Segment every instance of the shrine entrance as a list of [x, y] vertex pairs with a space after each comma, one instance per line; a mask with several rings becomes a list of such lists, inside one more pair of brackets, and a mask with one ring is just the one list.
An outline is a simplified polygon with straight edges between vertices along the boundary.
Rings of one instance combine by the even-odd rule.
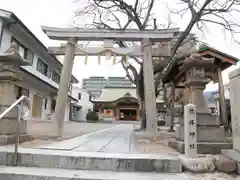
[[[94, 29], [66, 28], [61, 28], [47, 27], [43, 26], [42, 29], [50, 39], [67, 41], [67, 45], [60, 47], [50, 47], [48, 51], [54, 55], [65, 55], [64, 59], [62, 71], [55, 112], [53, 116], [53, 120], [56, 124], [56, 131], [58, 136], [61, 136], [63, 127], [64, 109], [66, 106], [71, 74], [75, 56], [85, 56], [85, 65], [87, 62], [88, 56], [98, 56], [98, 64], [101, 60], [101, 56], [105, 55], [107, 60], [113, 59], [114, 64], [117, 56], [124, 57], [125, 64], [127, 64], [127, 59], [133, 57], [141, 57], [143, 61], [144, 87], [144, 94], [145, 98], [144, 107], [145, 107], [147, 123], [146, 124], [146, 130], [150, 135], [155, 136], [157, 131], [156, 108], [156, 100], [154, 82], [152, 57], [158, 57], [160, 61], [165, 59], [159, 57], [169, 57], [171, 53], [170, 41], [178, 36], [179, 32], [179, 28], [169, 29], [159, 29], [150, 31], [148, 30], [137, 30], [133, 29], [129, 30], [116, 30]], [[115, 41], [123, 41], [140, 42], [141, 45], [129, 48], [115, 47], [113, 45]], [[83, 45], [76, 43], [79, 41], [102, 41], [104, 42], [102, 47], [83, 47]]]
[[136, 121], [137, 110], [135, 109], [120, 109], [120, 120], [131, 121]]
[[[101, 117], [101, 120], [104, 120], [104, 118], [110, 118], [114, 121], [124, 120], [127, 121], [133, 121], [140, 120], [140, 111], [139, 102], [137, 98], [132, 96], [129, 92], [125, 94], [121, 95], [123, 94], [120, 92], [124, 92], [124, 90], [130, 90], [130, 88], [116, 88], [106, 87], [108, 88], [104, 88], [100, 97], [91, 101], [94, 103], [96, 109]], [[135, 89], [136, 88], [131, 88], [131, 94]], [[118, 98], [116, 98], [112, 97], [114, 96]]]

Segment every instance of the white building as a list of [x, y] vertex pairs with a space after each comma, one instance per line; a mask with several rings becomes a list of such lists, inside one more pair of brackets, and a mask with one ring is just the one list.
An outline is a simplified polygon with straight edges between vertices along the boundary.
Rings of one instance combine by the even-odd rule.
[[72, 90], [72, 97], [75, 97], [73, 98], [78, 99], [78, 102], [74, 103], [72, 103], [72, 109], [71, 115], [72, 113], [71, 121], [86, 121], [86, 116], [89, 110], [93, 110], [93, 103], [91, 101], [91, 97], [87, 91], [86, 90], [79, 87], [75, 85], [73, 85]]
[[84, 79], [83, 79], [82, 83], [83, 89], [85, 89], [91, 94], [94, 99], [99, 97], [101, 95], [103, 88], [107, 86], [110, 87], [124, 87], [129, 88], [127, 87], [131, 87], [135, 86], [130, 82], [130, 80], [125, 77], [110, 77], [106, 78], [101, 76], [94, 76], [96, 77], [91, 77]]
[[[29, 115], [29, 119], [34, 120], [50, 120], [56, 104], [56, 98], [60, 80], [60, 74], [62, 65], [55, 57], [48, 53], [47, 49], [41, 42], [23, 23], [14, 13], [0, 9], [0, 53], [5, 52], [9, 47], [12, 42], [16, 42], [19, 46], [19, 52], [21, 56], [32, 63], [32, 66], [27, 66], [21, 67], [21, 70], [23, 81], [22, 81], [16, 85], [16, 98], [18, 98], [22, 95], [25, 95], [29, 97], [31, 105], [31, 112]], [[75, 99], [69, 95], [69, 99], [66, 109], [65, 117], [65, 121], [68, 121], [70, 116], [70, 103]], [[72, 83], [78, 83], [78, 80], [72, 76]], [[71, 90], [69, 87], [69, 94]]]

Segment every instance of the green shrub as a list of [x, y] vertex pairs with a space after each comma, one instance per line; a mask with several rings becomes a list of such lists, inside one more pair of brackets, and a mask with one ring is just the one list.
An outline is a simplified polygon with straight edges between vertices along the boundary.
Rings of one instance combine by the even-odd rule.
[[98, 121], [99, 119], [98, 113], [94, 111], [90, 110], [89, 110], [86, 116], [87, 121], [94, 122]]
[[158, 120], [157, 122], [158, 126], [165, 126], [166, 122], [162, 120]]

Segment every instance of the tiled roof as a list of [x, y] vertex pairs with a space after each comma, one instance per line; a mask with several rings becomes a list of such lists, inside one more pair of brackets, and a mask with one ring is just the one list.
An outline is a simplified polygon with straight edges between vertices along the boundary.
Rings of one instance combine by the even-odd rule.
[[[112, 102], [124, 97], [126, 94], [130, 94], [132, 98], [136, 98], [137, 100], [137, 97], [136, 88], [131, 88], [133, 87], [127, 88], [123, 88], [111, 87], [107, 87], [102, 90], [102, 93], [99, 98], [98, 98], [92, 101], [95, 102]], [[160, 99], [156, 99], [156, 102], [159, 103], [164, 102]]]

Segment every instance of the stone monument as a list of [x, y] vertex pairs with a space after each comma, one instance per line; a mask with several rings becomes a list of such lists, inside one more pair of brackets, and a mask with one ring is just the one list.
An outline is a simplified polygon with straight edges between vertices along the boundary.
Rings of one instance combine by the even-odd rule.
[[[227, 142], [225, 139], [225, 134], [224, 127], [220, 126], [220, 121], [218, 115], [212, 115], [209, 111], [206, 103], [204, 97], [203, 92], [206, 86], [210, 81], [207, 76], [208, 71], [212, 71], [218, 67], [213, 63], [215, 59], [211, 58], [205, 58], [200, 55], [196, 53], [192, 53], [190, 57], [186, 58], [183, 64], [180, 68], [180, 72], [177, 74], [177, 78], [183, 80], [185, 87], [183, 93], [183, 97], [184, 105], [186, 105], [190, 102], [196, 106], [196, 110], [197, 136], [197, 147], [198, 153], [205, 154], [211, 153], [212, 154], [216, 154], [221, 153], [221, 149], [228, 149], [232, 147], [232, 144]], [[169, 142], [169, 146], [173, 147], [182, 153], [184, 153], [184, 120], [183, 115], [180, 119], [180, 125], [176, 127], [176, 137], [177, 141], [173, 141]]]
[[196, 106], [192, 104], [189, 104], [184, 107], [184, 133], [185, 151], [185, 155], [190, 158], [196, 158], [197, 156], [197, 144], [196, 137], [197, 139], [196, 124]]
[[229, 82], [230, 88], [230, 93], [231, 113], [232, 128], [233, 144], [233, 149], [229, 150], [222, 150], [222, 153], [232, 159], [236, 161], [237, 160], [239, 173], [240, 173], [240, 109], [239, 111], [240, 103], [240, 93], [239, 95], [240, 87], [240, 68], [237, 68], [237, 69], [233, 71], [230, 73], [229, 74], [230, 84]]
[[[10, 106], [17, 100], [16, 97], [17, 97], [16, 93], [16, 84], [22, 80], [20, 70], [20, 66], [25, 66], [30, 64], [29, 62], [24, 60], [18, 53], [17, 48], [18, 50], [18, 46], [16, 43], [12, 43], [9, 48], [5, 53], [1, 54], [0, 55], [0, 100], [1, 98], [0, 105], [0, 114], [4, 111]], [[0, 120], [0, 143], [1, 145], [10, 144], [14, 143], [15, 139], [15, 135], [17, 130], [17, 124], [18, 108], [16, 107], [5, 116], [1, 119]], [[25, 120], [21, 120], [20, 123], [20, 141], [27, 140], [29, 140], [30, 136], [26, 134], [27, 132], [27, 123]]]

